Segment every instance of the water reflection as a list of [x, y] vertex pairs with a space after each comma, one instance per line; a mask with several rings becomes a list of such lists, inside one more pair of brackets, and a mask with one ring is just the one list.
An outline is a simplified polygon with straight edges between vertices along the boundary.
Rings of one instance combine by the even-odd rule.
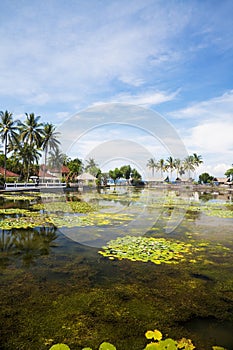
[[[70, 217], [72, 228], [59, 228], [43, 226], [29, 229], [21, 229], [1, 230], [0, 235], [1, 264], [4, 287], [0, 293], [3, 309], [0, 324], [4, 330], [4, 336], [0, 342], [3, 349], [30, 347], [33, 342], [33, 349], [46, 350], [45, 338], [58, 342], [65, 340], [75, 348], [82, 348], [86, 346], [97, 348], [101, 340], [111, 340], [119, 350], [132, 349], [142, 349], [145, 343], [144, 330], [157, 328], [175, 339], [185, 336], [192, 338], [198, 349], [206, 349], [217, 343], [232, 349], [233, 345], [231, 333], [233, 302], [233, 239], [232, 235], [233, 219], [216, 216], [222, 211], [233, 211], [232, 197], [230, 193], [218, 194], [188, 190], [148, 189], [132, 190], [122, 188], [118, 191], [106, 190], [99, 192], [68, 193], [56, 195], [45, 194], [16, 202], [12, 199], [2, 200], [1, 205], [6, 208], [20, 208], [40, 213], [40, 207], [36, 208], [33, 203], [46, 205], [52, 217]], [[107, 239], [128, 233], [128, 227], [115, 219], [124, 214], [135, 216], [135, 226], [131, 225], [131, 233], [137, 235], [139, 231], [149, 237], [179, 240], [200, 248], [191, 263], [185, 262], [175, 265], [144, 263], [138, 261], [112, 260], [102, 257], [94, 247], [102, 246]], [[84, 202], [99, 206], [99, 212], [81, 214], [92, 219], [86, 226], [74, 225], [74, 218], [81, 215], [71, 208], [76, 202], [80, 203]], [[65, 203], [70, 211], [63, 215], [54, 209]], [[172, 232], [168, 233], [165, 227], [172, 227], [181, 213], [182, 219]], [[149, 231], [140, 230], [140, 221], [149, 220]], [[9, 216], [17, 220], [23, 213], [2, 215], [3, 222]], [[100, 214], [111, 220], [106, 224]], [[71, 233], [76, 237], [76, 241], [68, 238]]]
[[0, 243], [0, 248], [2, 253], [1, 258], [1, 265], [4, 266], [11, 264], [13, 259], [15, 259], [19, 262], [20, 260], [24, 266], [30, 266], [33, 262], [34, 264], [36, 257], [49, 254], [50, 249], [53, 242], [57, 239], [56, 228], [54, 227], [42, 227], [27, 229], [23, 229], [1, 230]]

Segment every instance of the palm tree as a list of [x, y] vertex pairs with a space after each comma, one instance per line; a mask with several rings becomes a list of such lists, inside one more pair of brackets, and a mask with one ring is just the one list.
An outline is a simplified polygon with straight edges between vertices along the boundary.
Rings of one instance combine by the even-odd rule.
[[26, 118], [25, 122], [20, 124], [21, 132], [21, 139], [22, 141], [28, 143], [30, 146], [33, 142], [34, 143], [36, 147], [40, 148], [42, 144], [42, 138], [44, 133], [42, 128], [43, 124], [39, 122], [40, 116], [35, 116], [34, 112], [29, 114], [28, 113], [24, 113], [26, 114]]
[[197, 153], [193, 153], [193, 162], [196, 167], [200, 167], [198, 166], [203, 163], [202, 158], [202, 156], [200, 155], [195, 154]]
[[180, 159], [179, 158], [175, 158], [174, 161], [174, 167], [176, 170], [176, 178], [178, 179], [182, 172], [182, 163]]
[[50, 123], [45, 123], [44, 126], [42, 142], [42, 150], [44, 151], [45, 157], [45, 162], [44, 171], [45, 173], [47, 162], [47, 156], [49, 151], [51, 150], [55, 151], [59, 149], [60, 141], [56, 139], [58, 138], [60, 134], [59, 132], [55, 132], [55, 127], [54, 125]]
[[194, 158], [191, 154], [190, 156], [187, 156], [184, 160], [183, 164], [183, 168], [186, 172], [187, 169], [188, 172], [188, 176], [190, 180], [191, 175], [191, 171], [195, 171]]
[[173, 170], [175, 167], [174, 160], [172, 156], [169, 156], [166, 161], [167, 162], [166, 167], [167, 165], [167, 169], [170, 169], [170, 182], [172, 179], [172, 174]]
[[13, 120], [13, 114], [9, 112], [6, 110], [5, 112], [1, 111], [0, 114], [0, 134], [2, 141], [4, 144], [4, 184], [6, 181], [6, 165], [8, 149], [9, 145], [14, 143], [17, 139], [18, 135], [17, 133], [18, 129], [18, 126], [16, 126], [16, 121]]
[[50, 152], [49, 153], [49, 166], [54, 169], [59, 170], [62, 166], [64, 163], [66, 156], [58, 149], [60, 148], [56, 148], [56, 149]]
[[85, 171], [87, 171], [94, 176], [96, 176], [99, 171], [98, 165], [95, 161], [94, 158], [90, 158], [86, 161], [87, 163], [87, 164], [85, 168]]
[[27, 180], [28, 182], [30, 175], [31, 167], [34, 163], [38, 164], [39, 159], [41, 155], [38, 150], [35, 146], [34, 144], [23, 143], [18, 146], [17, 154], [20, 160], [22, 161], [23, 165], [24, 176]]
[[166, 169], [166, 167], [164, 159], [160, 159], [156, 164], [156, 167], [159, 171], [160, 169], [161, 175], [161, 179], [163, 178], [163, 174]]
[[154, 177], [154, 171], [156, 167], [156, 162], [154, 158], [150, 158], [148, 161], [147, 166], [150, 170], [151, 168], [152, 173], [152, 177]]

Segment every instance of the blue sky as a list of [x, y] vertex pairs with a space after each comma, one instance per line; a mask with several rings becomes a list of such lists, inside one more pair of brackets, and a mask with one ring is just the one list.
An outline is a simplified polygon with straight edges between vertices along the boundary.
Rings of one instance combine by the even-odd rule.
[[[49, 121], [59, 126], [61, 131], [63, 121], [90, 107], [114, 102], [136, 105], [157, 112], [167, 120], [178, 133], [189, 153], [195, 152], [203, 156], [204, 164], [200, 167], [199, 172], [207, 171], [220, 177], [233, 162], [233, 22], [232, 18], [233, 2], [225, 0], [220, 1], [210, 0], [189, 1], [173, 0], [162, 1], [152, 0], [113, 1], [109, 0], [62, 0], [35, 1], [21, 0], [2, 0], [0, 4], [0, 109], [12, 111], [14, 116], [22, 118], [25, 112], [34, 113], [41, 116], [42, 121]], [[110, 129], [106, 140], [102, 132], [91, 134], [84, 140], [78, 157], [85, 157], [84, 146], [97, 145], [101, 141], [109, 141]], [[141, 135], [134, 135], [134, 140], [141, 138], [142, 143], [157, 160], [163, 153], [149, 144], [149, 138], [143, 141]], [[126, 137], [126, 132], [122, 130], [119, 135]], [[99, 116], [95, 115], [97, 125]]]

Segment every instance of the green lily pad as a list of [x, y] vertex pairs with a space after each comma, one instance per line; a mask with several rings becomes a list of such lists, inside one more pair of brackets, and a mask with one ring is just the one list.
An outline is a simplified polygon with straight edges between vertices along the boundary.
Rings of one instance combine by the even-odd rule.
[[52, 346], [49, 350], [70, 350], [69, 346], [68, 346], [65, 344], [59, 343], [61, 344], [56, 344]]
[[163, 238], [157, 238], [159, 239], [144, 237], [137, 237], [125, 236], [125, 237], [110, 241], [99, 253], [105, 257], [123, 259], [127, 259], [133, 261], [152, 262], [156, 264], [167, 263], [178, 263], [186, 260], [187, 255], [191, 254], [193, 250], [191, 244], [180, 242], [175, 241], [167, 240]]
[[106, 342], [104, 342], [100, 345], [99, 350], [116, 350], [116, 347], [110, 343]]

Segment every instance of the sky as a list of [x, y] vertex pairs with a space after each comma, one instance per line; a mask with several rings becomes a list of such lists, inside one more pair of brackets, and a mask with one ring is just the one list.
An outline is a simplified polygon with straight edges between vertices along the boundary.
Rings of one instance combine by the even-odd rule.
[[[232, 0], [145, 0], [90, 0], [86, 1], [80, 0], [0, 0], [0, 110], [12, 112], [15, 118], [25, 119], [25, 112], [41, 116], [41, 121], [54, 123], [62, 134], [65, 129], [65, 138], [69, 138], [70, 146], [63, 146], [65, 150], [69, 149], [72, 156], [83, 159], [101, 152], [105, 149], [115, 150], [124, 140], [125, 147], [122, 154], [113, 151], [112, 158], [132, 159], [130, 150], [135, 149], [140, 153], [159, 159], [176, 153], [176, 145], [174, 153], [168, 148], [164, 135], [160, 136], [161, 123], [166, 123], [168, 130], [173, 129], [177, 142], [182, 141], [188, 154], [196, 153], [202, 156], [204, 162], [199, 168], [197, 174], [206, 171], [215, 176], [224, 176], [224, 172], [233, 165], [233, 23], [232, 17], [233, 4]], [[131, 113], [136, 108], [145, 118], [145, 122], [141, 121], [140, 127], [136, 126]], [[114, 114], [105, 114], [105, 120], [101, 119], [103, 111], [109, 110], [109, 106], [114, 106]], [[91, 125], [85, 123], [89, 110], [93, 111]], [[122, 113], [122, 105], [128, 113]]]

